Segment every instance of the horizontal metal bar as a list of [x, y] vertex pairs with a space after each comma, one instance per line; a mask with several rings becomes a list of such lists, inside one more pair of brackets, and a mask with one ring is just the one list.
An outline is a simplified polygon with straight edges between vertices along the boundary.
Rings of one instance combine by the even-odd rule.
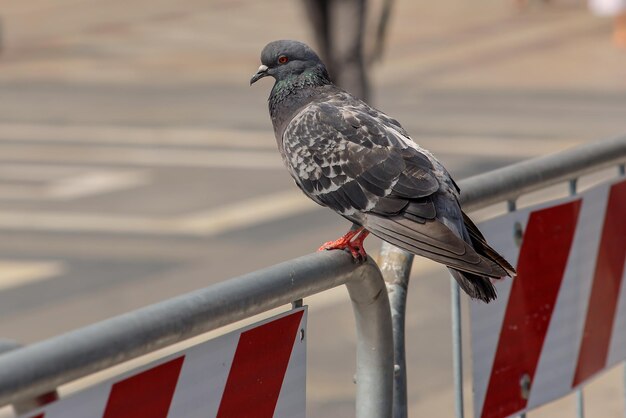
[[[384, 286], [380, 272], [373, 262], [355, 264], [351, 256], [341, 251], [330, 251], [312, 254], [232, 279], [70, 332], [0, 355], [0, 405], [10, 404], [25, 399], [33, 398], [70, 381], [183, 340], [268, 310], [349, 282], [356, 288], [361, 284], [371, 286], [368, 281], [377, 280]], [[393, 351], [390, 347], [390, 353], [385, 353], [390, 359], [390, 374], [393, 368]], [[380, 319], [373, 326], [384, 324], [384, 320]], [[390, 316], [388, 305], [385, 313]], [[389, 379], [388, 386], [393, 384]]]
[[465, 211], [475, 210], [502, 201], [513, 200], [526, 193], [538, 190], [545, 187], [608, 167], [626, 161], [626, 135], [617, 138], [594, 142], [553, 154], [524, 161], [472, 177], [459, 182], [461, 193], [461, 202]]

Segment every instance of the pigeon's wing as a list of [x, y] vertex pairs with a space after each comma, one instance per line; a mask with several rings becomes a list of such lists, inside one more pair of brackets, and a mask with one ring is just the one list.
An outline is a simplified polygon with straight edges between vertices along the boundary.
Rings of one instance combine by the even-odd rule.
[[[464, 241], [461, 234], [453, 232], [446, 224], [445, 213], [438, 213], [435, 199], [442, 200], [441, 182], [448, 182], [454, 188], [454, 184], [441, 165], [434, 167], [429, 157], [415, 145], [396, 121], [362, 103], [341, 95], [335, 100], [311, 103], [297, 114], [284, 131], [281, 144], [283, 157], [297, 185], [317, 203], [331, 208], [345, 217], [363, 225], [375, 235], [397, 246], [463, 271], [494, 277], [502, 277], [507, 273], [496, 263], [477, 254], [469, 243]], [[447, 203], [460, 211], [456, 198], [452, 195]]]
[[365, 212], [372, 212], [387, 216], [399, 214], [411, 204], [411, 199], [416, 200], [413, 211], [420, 215], [434, 217], [431, 206], [417, 201], [423, 197], [428, 197], [437, 191], [440, 185], [433, 173], [433, 166], [427, 157], [402, 142], [401, 134], [381, 121], [354, 106], [346, 107], [323, 102], [310, 104], [297, 115], [286, 128], [282, 138], [283, 156], [292, 176], [299, 187], [310, 197], [317, 202], [328, 207], [349, 218]]

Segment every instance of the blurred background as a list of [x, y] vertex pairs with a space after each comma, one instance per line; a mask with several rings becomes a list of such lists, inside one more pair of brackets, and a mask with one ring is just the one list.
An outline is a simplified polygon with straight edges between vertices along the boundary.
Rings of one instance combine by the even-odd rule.
[[[341, 236], [348, 227], [347, 221], [307, 200], [293, 184], [277, 153], [266, 102], [272, 82], [268, 79], [249, 87], [249, 79], [258, 67], [260, 51], [268, 41], [287, 38], [303, 40], [321, 51], [342, 83], [400, 121], [418, 143], [434, 152], [457, 179], [579, 144], [623, 133], [626, 129], [626, 48], [621, 43], [626, 24], [617, 11], [598, 18], [584, 2], [569, 0], [533, 1], [484, 0], [479, 2], [394, 0], [321, 2], [276, 0], [29, 0], [0, 0], [0, 338], [29, 343], [244, 273], [314, 251], [321, 243]], [[453, 412], [447, 271], [427, 261], [415, 260], [407, 320], [410, 414], [449, 417]], [[354, 325], [350, 306], [343, 288], [313, 298], [309, 323], [308, 417], [354, 416]], [[589, 416], [622, 416], [620, 386], [612, 383], [591, 384], [587, 405]], [[574, 415], [574, 401], [567, 398], [537, 416]], [[379, 243], [370, 238], [367, 249], [375, 257]]]

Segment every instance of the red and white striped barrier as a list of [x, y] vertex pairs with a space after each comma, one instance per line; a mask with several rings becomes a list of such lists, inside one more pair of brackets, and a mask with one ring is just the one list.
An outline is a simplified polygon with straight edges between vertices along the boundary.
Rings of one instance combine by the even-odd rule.
[[[622, 285], [626, 252], [626, 180], [622, 179], [613, 183], [597, 186], [577, 196], [517, 211], [485, 222], [481, 227], [488, 241], [517, 268], [518, 278], [497, 283], [498, 300], [492, 304], [471, 303], [471, 326], [475, 417], [487, 418], [506, 417], [538, 406], [565, 395], [598, 373], [626, 359], [626, 288]], [[523, 239], [516, 239], [515, 228], [523, 230]]]
[[300, 308], [259, 323], [205, 342], [62, 399], [24, 416], [30, 418], [181, 418], [232, 417], [288, 418], [305, 416], [306, 362], [306, 344], [304, 339], [306, 324], [306, 308]]

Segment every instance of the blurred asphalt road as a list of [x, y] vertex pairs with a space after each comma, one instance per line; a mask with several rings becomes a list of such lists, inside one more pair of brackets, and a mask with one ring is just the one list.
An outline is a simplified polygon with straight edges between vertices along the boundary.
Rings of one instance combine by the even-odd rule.
[[[297, 1], [133, 1], [41, 0], [34, 2], [2, 1], [4, 50], [0, 58], [0, 337], [28, 343], [315, 250], [321, 243], [339, 236], [349, 226], [342, 219], [301, 196], [280, 163], [266, 107], [269, 80], [249, 88], [248, 79], [259, 65], [258, 54], [267, 41], [280, 38], [311, 40]], [[592, 18], [582, 6], [568, 2], [533, 4], [522, 12], [506, 2], [491, 0], [471, 4], [454, 0], [419, 2], [398, 0], [383, 64], [373, 67], [375, 105], [402, 122], [414, 139], [437, 155], [457, 179], [546, 153], [626, 131], [626, 52], [611, 47], [608, 22]], [[415, 264], [407, 321], [412, 415], [450, 416], [452, 412], [448, 282], [445, 270], [422, 260]], [[352, 312], [341, 289], [318, 299], [325, 300], [309, 317], [309, 417], [353, 416], [354, 337]], [[598, 390], [587, 406], [601, 417], [620, 413], [619, 387]], [[574, 402], [559, 402], [558, 411], [574, 411]], [[370, 253], [375, 254], [378, 242], [369, 240]]]

